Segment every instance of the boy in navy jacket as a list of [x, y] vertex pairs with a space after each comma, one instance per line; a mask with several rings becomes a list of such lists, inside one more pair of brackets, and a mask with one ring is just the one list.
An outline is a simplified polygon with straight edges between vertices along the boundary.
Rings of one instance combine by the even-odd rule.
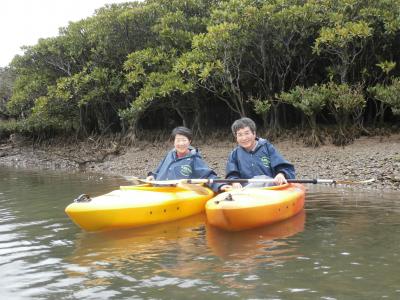
[[[192, 140], [192, 131], [185, 127], [177, 127], [172, 132], [171, 136], [174, 140], [174, 149], [170, 150], [161, 162], [155, 171], [149, 173], [147, 179], [150, 180], [168, 180], [201, 178], [216, 179], [217, 177], [216, 173], [205, 163], [197, 149], [193, 148], [190, 144]], [[215, 192], [223, 190], [226, 185], [213, 183], [210, 187]]]
[[[238, 146], [233, 150], [229, 156], [226, 168], [226, 178], [233, 179], [243, 178], [248, 179], [261, 176], [274, 179], [274, 183], [278, 185], [287, 183], [286, 179], [295, 179], [295, 170], [293, 165], [286, 160], [281, 155], [268, 140], [256, 137], [256, 126], [253, 120], [249, 118], [242, 118], [235, 121], [232, 125], [232, 132], [237, 140]], [[235, 188], [241, 188], [241, 183], [235, 183], [231, 185]]]

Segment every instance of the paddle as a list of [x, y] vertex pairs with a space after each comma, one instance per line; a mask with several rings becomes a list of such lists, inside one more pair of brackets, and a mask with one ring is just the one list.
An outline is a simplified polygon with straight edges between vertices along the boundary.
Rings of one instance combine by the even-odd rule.
[[[190, 179], [168, 180], [155, 180], [151, 181], [145, 180], [140, 180], [141, 182], [150, 184], [163, 185], [189, 184], [201, 184], [224, 183], [273, 183], [275, 179], [269, 178], [254, 178], [250, 179]], [[349, 180], [327, 179], [287, 179], [287, 183], [298, 183], [321, 184], [362, 184], [369, 183], [375, 181], [375, 179], [361, 180]]]
[[[207, 184], [209, 185], [213, 183], [226, 183], [228, 184], [237, 182], [240, 183], [273, 183], [275, 179], [269, 178], [263, 178], [241, 179], [189, 179], [167, 180], [152, 180], [140, 179], [136, 177], [131, 177], [130, 181], [131, 180], [144, 184], [156, 185], [163, 186], [177, 186], [185, 189], [194, 191], [202, 195], [209, 195], [209, 190], [198, 184]], [[372, 178], [367, 180], [349, 180], [327, 179], [287, 179], [288, 184], [289, 183], [320, 184], [345, 184], [349, 185], [356, 184], [364, 184], [372, 182], [376, 180]]]
[[[274, 178], [253, 178], [251, 179], [191, 179], [185, 180], [185, 183], [205, 183], [209, 184], [216, 183], [274, 183]], [[287, 179], [287, 183], [297, 183], [320, 184], [361, 184], [373, 182], [376, 179], [360, 180], [362, 181], [348, 180], [326, 179]]]
[[124, 176], [126, 180], [134, 181], [132, 182], [136, 185], [141, 184], [148, 184], [154, 186], [175, 186], [188, 190], [194, 191], [199, 194], [202, 195], [208, 195], [210, 194], [209, 189], [206, 188], [198, 184], [201, 184], [199, 183], [191, 183], [185, 182], [185, 179], [179, 180], [166, 180], [162, 181], [152, 180], [141, 179], [136, 177], [128, 176]]

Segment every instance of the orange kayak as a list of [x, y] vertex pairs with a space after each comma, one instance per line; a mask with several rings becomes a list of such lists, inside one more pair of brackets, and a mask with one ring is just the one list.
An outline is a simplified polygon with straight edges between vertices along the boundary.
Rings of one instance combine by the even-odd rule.
[[207, 221], [212, 225], [225, 230], [232, 231], [238, 231], [262, 226], [278, 222], [289, 218], [299, 213], [304, 208], [305, 193], [305, 189], [303, 185], [294, 183], [285, 184], [285, 185], [261, 188], [251, 188], [240, 190], [236, 190], [222, 193], [213, 198], [206, 203], [206, 209]]

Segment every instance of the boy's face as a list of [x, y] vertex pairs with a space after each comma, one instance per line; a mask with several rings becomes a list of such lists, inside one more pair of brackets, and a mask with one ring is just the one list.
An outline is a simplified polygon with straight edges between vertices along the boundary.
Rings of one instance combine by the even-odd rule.
[[236, 131], [236, 139], [238, 144], [243, 148], [248, 151], [251, 151], [254, 147], [256, 143], [256, 135], [255, 131], [254, 134], [249, 127], [245, 127], [240, 129]]
[[176, 134], [174, 141], [174, 146], [176, 150], [179, 154], [185, 154], [188, 150], [189, 145], [190, 147], [190, 140], [185, 136], [178, 134]]

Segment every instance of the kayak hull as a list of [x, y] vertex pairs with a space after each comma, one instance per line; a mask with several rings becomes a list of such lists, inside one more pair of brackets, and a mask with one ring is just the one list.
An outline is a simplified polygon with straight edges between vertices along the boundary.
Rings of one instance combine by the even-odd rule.
[[203, 212], [205, 208], [205, 203], [215, 195], [211, 190], [207, 189], [208, 194], [199, 194], [194, 191], [178, 187], [127, 186], [103, 195], [93, 198], [88, 202], [76, 202], [72, 203], [66, 207], [65, 212], [75, 224], [87, 231], [96, 231], [131, 228], [173, 221]]
[[303, 209], [305, 197], [305, 189], [303, 185], [299, 184], [284, 184], [286, 185], [262, 188], [252, 188], [227, 192], [218, 195], [206, 203], [206, 213], [208, 223], [219, 228], [230, 231], [238, 231], [262, 226], [278, 222], [289, 218], [297, 214]]

